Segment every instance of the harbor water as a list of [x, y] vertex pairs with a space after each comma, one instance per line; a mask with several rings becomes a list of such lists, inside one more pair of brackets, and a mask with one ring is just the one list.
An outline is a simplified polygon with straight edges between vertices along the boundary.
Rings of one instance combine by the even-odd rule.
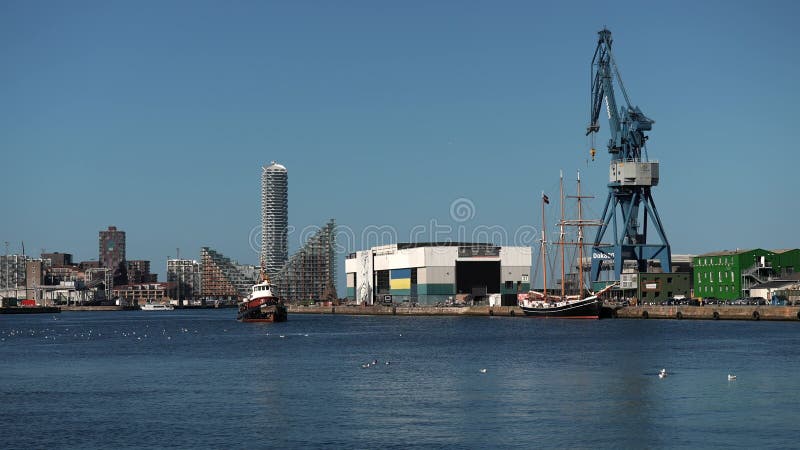
[[[244, 324], [236, 322], [234, 309], [150, 312], [136, 311], [0, 316], [0, 394], [4, 448], [559, 448], [796, 448], [795, 424], [800, 400], [800, 322], [734, 321], [557, 320], [498, 317], [438, 317], [290, 315], [288, 323]], [[668, 377], [656, 376], [665, 367]]]

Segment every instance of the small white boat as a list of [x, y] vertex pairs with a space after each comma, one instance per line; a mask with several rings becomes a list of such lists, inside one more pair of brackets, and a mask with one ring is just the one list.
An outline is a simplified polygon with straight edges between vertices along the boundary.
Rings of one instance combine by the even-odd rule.
[[140, 306], [140, 309], [144, 311], [165, 311], [174, 310], [174, 307], [172, 305], [157, 303], [149, 302], [145, 304]]

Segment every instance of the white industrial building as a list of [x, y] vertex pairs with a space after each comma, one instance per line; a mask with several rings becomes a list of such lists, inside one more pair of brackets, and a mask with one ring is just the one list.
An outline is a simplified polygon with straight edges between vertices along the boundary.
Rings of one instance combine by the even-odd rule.
[[800, 281], [796, 280], [774, 280], [754, 285], [750, 287], [750, 297], [760, 297], [773, 304], [782, 304], [787, 301], [793, 303], [799, 300], [798, 295], [800, 295]]
[[396, 304], [406, 302], [424, 305], [443, 305], [459, 303], [488, 303], [490, 297], [495, 298], [500, 297], [502, 305], [516, 305], [517, 292], [528, 292], [530, 287], [531, 247], [503, 246], [474, 243], [448, 243], [402, 243], [380, 246], [350, 254], [345, 262], [348, 301], [360, 304], [391, 303]]

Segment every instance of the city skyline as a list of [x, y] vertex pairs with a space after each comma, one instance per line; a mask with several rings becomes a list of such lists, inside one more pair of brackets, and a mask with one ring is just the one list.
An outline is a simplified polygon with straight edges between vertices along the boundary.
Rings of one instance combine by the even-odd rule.
[[[1, 54], [10, 66], [0, 77], [0, 143], [9, 162], [0, 183], [12, 211], [0, 225], [0, 240], [9, 242], [13, 254], [24, 241], [30, 255], [56, 251], [73, 254], [78, 262], [96, 258], [97, 232], [112, 224], [127, 232], [127, 258], [152, 261], [152, 270], [165, 280], [166, 260], [176, 249], [196, 260], [201, 246], [215, 247], [243, 263], [259, 263], [250, 237], [259, 230], [258, 168], [274, 159], [293, 169], [289, 253], [300, 247], [303, 229], [335, 216], [338, 225], [360, 236], [367, 227], [392, 226], [401, 241], [421, 225], [451, 225], [455, 241], [459, 227], [499, 226], [509, 231], [537, 223], [536, 200], [541, 191], [556, 193], [559, 168], [569, 174], [581, 168], [584, 191], [599, 198], [587, 203], [588, 213], [598, 216], [608, 174], [607, 123], [601, 121], [596, 161], [592, 164], [584, 132], [588, 119], [588, 69], [598, 30], [605, 25], [614, 33], [614, 50], [632, 102], [655, 120], [648, 155], [661, 162], [661, 182], [654, 192], [674, 252], [698, 254], [727, 248], [797, 248], [800, 212], [791, 207], [793, 170], [800, 157], [794, 155], [790, 106], [800, 100], [795, 84], [800, 63], [792, 20], [799, 8], [793, 2], [654, 5], [644, 11], [631, 1], [610, 9], [597, 3], [542, 6], [523, 2], [411, 4], [375, 8], [359, 3], [331, 6], [243, 4], [233, 9], [213, 2], [150, 4], [154, 11], [130, 5], [5, 2], [0, 8]], [[460, 198], [473, 204], [471, 218], [460, 223], [451, 213], [451, 205]], [[347, 251], [369, 248], [363, 239]], [[70, 195], [57, 202], [48, 200], [64, 192]]]

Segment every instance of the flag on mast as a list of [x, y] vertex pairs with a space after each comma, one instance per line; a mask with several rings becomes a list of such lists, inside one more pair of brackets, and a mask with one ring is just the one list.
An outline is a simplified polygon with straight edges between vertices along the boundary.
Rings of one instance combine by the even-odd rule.
[[549, 197], [543, 192], [542, 194], [542, 198], [545, 204], [549, 204]]

